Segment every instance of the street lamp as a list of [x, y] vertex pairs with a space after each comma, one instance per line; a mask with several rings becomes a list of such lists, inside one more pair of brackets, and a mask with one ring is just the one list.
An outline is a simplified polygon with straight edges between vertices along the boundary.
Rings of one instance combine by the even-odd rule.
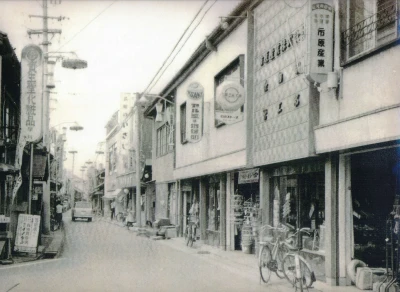
[[[72, 154], [72, 179], [74, 174], [74, 170], [75, 154], [76, 154], [79, 152], [75, 150], [70, 150], [69, 153]], [[75, 196], [75, 195], [73, 192], [71, 199], [71, 206], [74, 206]]]
[[[58, 187], [59, 177], [63, 172], [61, 171], [65, 168], [63, 167], [64, 155], [64, 144], [66, 140], [67, 127], [62, 127], [62, 134], [58, 135], [56, 128], [62, 125], [69, 124], [73, 124], [68, 129], [76, 131], [83, 130], [83, 127], [79, 125], [76, 121], [72, 122], [66, 122], [60, 123], [50, 128], [50, 131], [56, 135], [51, 135], [50, 142], [55, 144], [54, 153], [54, 157], [55, 169], [54, 167], [55, 175], [55, 188], [56, 196], [58, 193]], [[50, 167], [50, 179], [51, 177], [51, 173], [52, 169]]]
[[[47, 55], [50, 58], [56, 58], [57, 60], [61, 59], [62, 61], [62, 66], [63, 68], [74, 69], [83, 69], [87, 68], [87, 61], [80, 59], [74, 51], [65, 52], [59, 51], [55, 51], [57, 52], [48, 52]], [[70, 54], [74, 55], [74, 58], [66, 58], [61, 54]], [[51, 55], [54, 54], [58, 54], [54, 56]]]
[[82, 173], [82, 178], [81, 176], [82, 184], [82, 192], [83, 194], [85, 190], [84, 177], [84, 173], [87, 168], [87, 167], [88, 166], [84, 165], [82, 166], [81, 166], [80, 170]]

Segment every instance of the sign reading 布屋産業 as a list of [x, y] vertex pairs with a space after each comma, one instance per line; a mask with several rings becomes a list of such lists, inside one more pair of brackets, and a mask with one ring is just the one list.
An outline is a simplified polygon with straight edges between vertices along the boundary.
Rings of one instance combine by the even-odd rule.
[[203, 86], [197, 82], [192, 82], [187, 89], [187, 103], [186, 108], [187, 106], [186, 119], [187, 119], [186, 126], [186, 132], [187, 134], [186, 139], [190, 142], [194, 143], [200, 141], [202, 137], [203, 114], [203, 110], [204, 90]]
[[26, 142], [34, 142], [39, 141], [42, 137], [42, 99], [43, 87], [42, 88], [43, 81], [43, 52], [39, 46], [31, 44], [24, 47], [22, 51], [21, 62], [21, 134]]
[[333, 66], [333, 12], [334, 10], [331, 1], [327, 0], [314, 0], [311, 2], [310, 27], [310, 67], [309, 74], [312, 79], [317, 82], [322, 82], [326, 81], [328, 72], [332, 72]]

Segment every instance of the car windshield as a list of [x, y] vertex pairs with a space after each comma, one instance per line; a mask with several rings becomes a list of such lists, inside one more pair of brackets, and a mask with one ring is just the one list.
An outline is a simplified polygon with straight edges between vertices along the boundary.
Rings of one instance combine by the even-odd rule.
[[89, 208], [93, 207], [91, 205], [91, 203], [85, 202], [77, 202], [75, 205], [76, 208]]

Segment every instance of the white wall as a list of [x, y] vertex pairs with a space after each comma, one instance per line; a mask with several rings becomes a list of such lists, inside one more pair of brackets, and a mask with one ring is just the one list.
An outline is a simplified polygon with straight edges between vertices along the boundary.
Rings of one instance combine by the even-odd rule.
[[397, 45], [343, 69], [343, 75], [342, 86], [343, 94], [337, 98], [334, 92], [323, 87], [320, 105], [320, 124], [316, 129], [316, 152], [320, 153], [394, 140], [400, 138], [400, 124], [399, 120], [400, 106], [400, 96], [398, 88], [400, 73], [398, 66], [400, 62], [400, 48]]
[[[245, 55], [245, 69], [247, 65], [247, 20], [226, 38], [223, 42], [219, 44], [216, 52], [211, 52], [207, 57], [185, 81], [177, 88], [176, 109], [177, 113], [176, 144], [176, 168], [180, 168], [179, 175], [175, 175], [176, 179], [182, 178], [181, 174], [185, 177], [197, 175], [204, 172], [202, 168], [218, 163], [223, 163], [221, 159], [224, 155], [244, 150], [246, 146], [246, 108], [243, 121], [237, 123], [232, 125], [225, 125], [219, 128], [214, 127], [214, 76], [216, 75], [241, 54]], [[181, 144], [180, 133], [180, 105], [187, 100], [187, 88], [191, 82], [199, 82], [204, 88], [204, 117], [203, 136], [200, 142], [194, 143]], [[230, 164], [237, 167], [245, 165], [245, 154], [243, 159], [239, 159]], [[200, 165], [190, 168], [190, 173], [185, 172], [185, 168], [203, 161], [208, 166]], [[217, 163], [213, 160], [219, 158]], [[244, 78], [246, 81], [246, 72]]]

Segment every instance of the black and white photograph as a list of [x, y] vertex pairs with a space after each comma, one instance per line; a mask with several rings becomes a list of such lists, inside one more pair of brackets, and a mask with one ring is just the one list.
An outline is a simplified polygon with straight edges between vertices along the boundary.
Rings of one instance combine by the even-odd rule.
[[262, 292], [399, 292], [400, 287], [400, 46], [400, 0], [0, 0], [0, 292], [159, 292]]

